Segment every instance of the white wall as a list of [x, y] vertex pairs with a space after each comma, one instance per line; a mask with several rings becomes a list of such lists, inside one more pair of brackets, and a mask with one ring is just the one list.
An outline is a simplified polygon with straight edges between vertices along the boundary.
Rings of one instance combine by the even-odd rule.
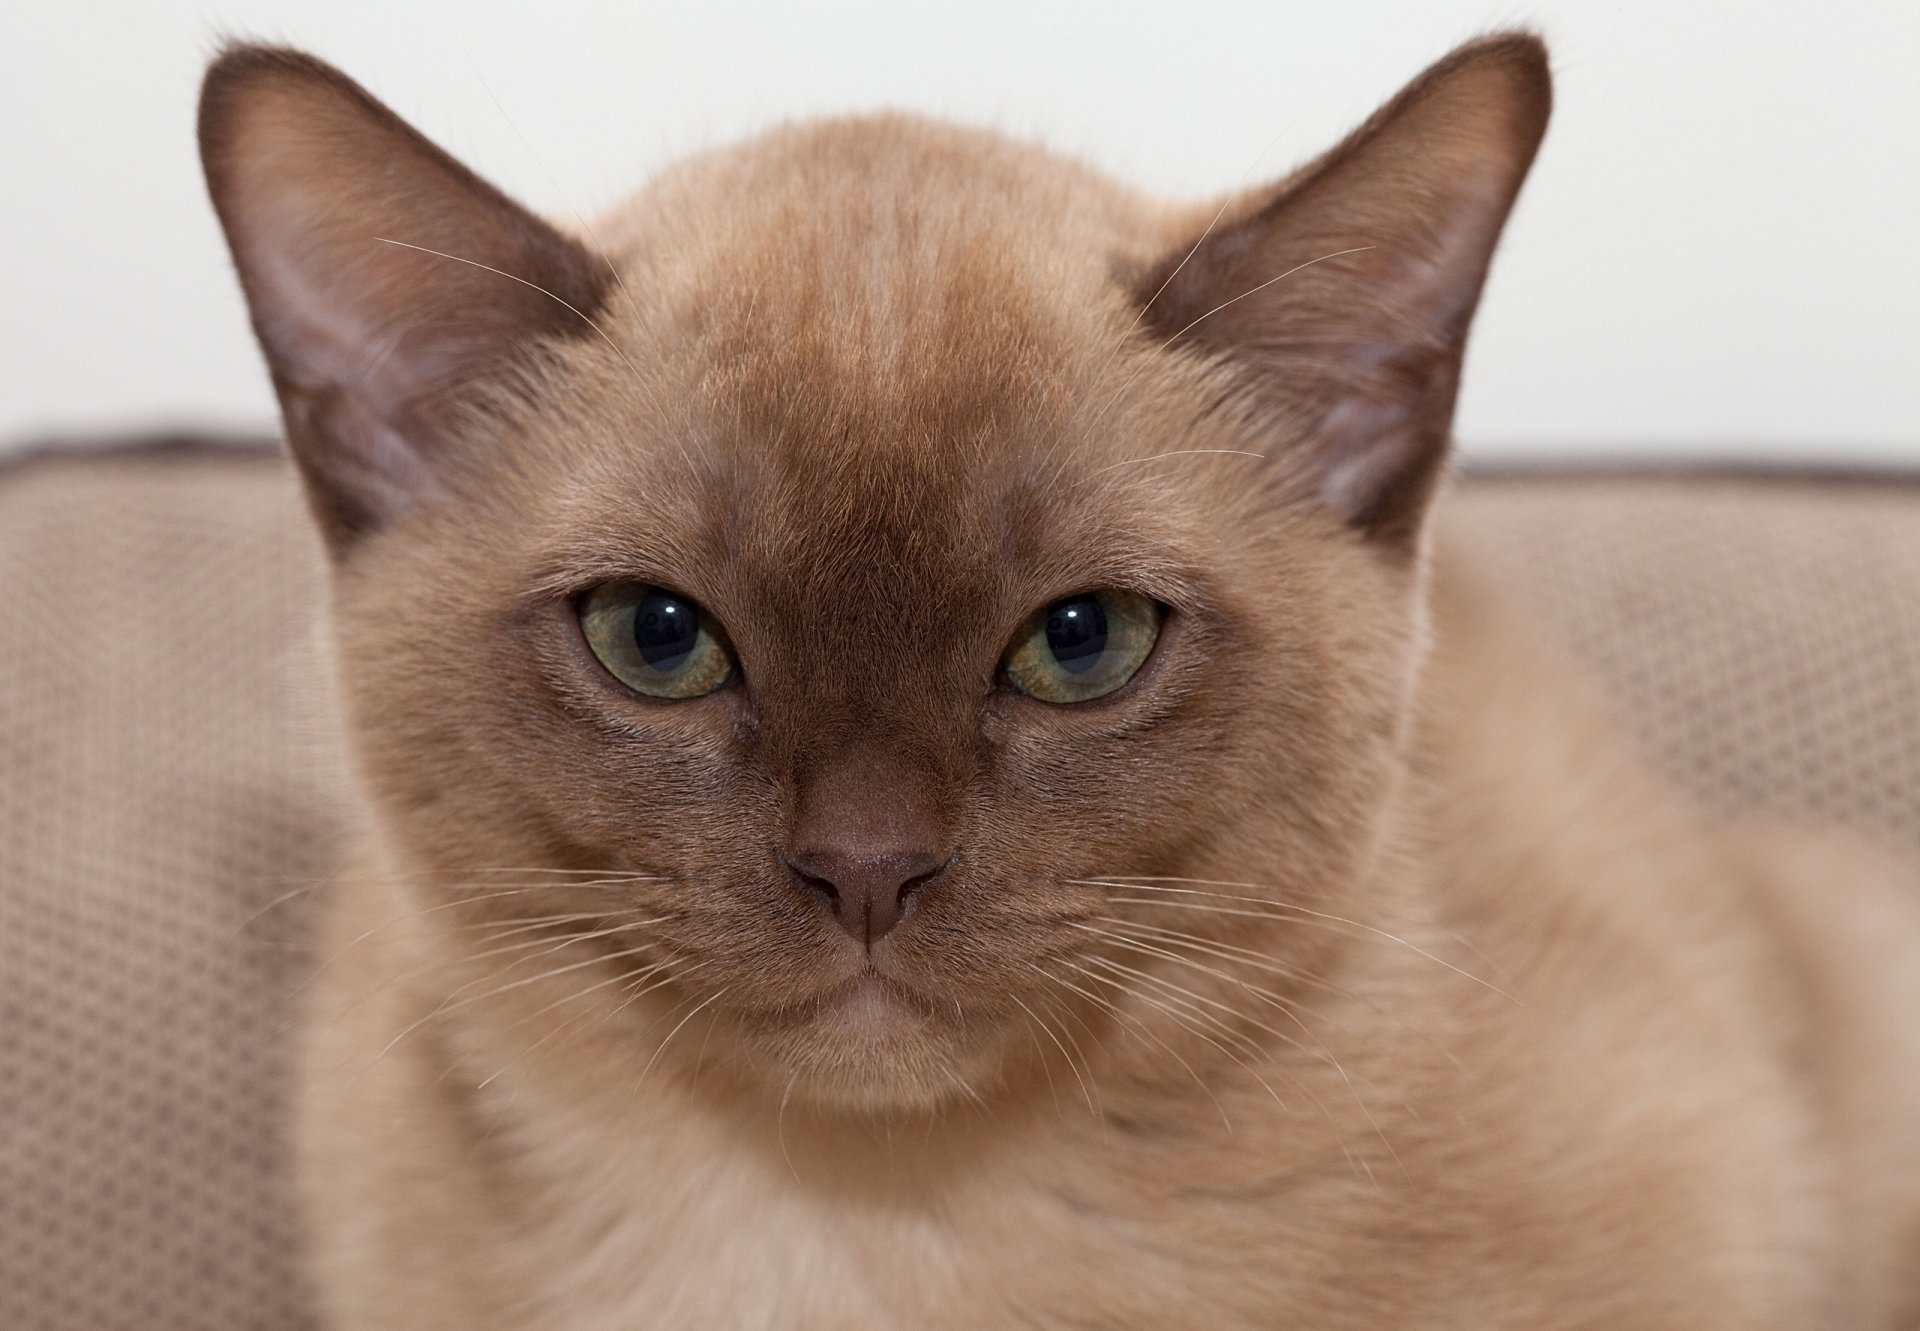
[[1920, 462], [1920, 77], [1920, 5], [1911, 0], [1396, 0], [1196, 0], [1078, 5], [1027, 0], [705, 3], [694, 0], [466, 0], [462, 3], [252, 0], [11, 0], [0, 24], [0, 283], [0, 446], [35, 433], [174, 423], [248, 425], [267, 420], [272, 405], [201, 185], [191, 139], [197, 74], [223, 32], [299, 43], [336, 62], [510, 191], [550, 211], [601, 207], [671, 156], [787, 116], [890, 102], [1034, 134], [1153, 187], [1201, 193], [1272, 174], [1318, 149], [1458, 39], [1516, 20], [1543, 28], [1555, 50], [1559, 105], [1542, 161], [1518, 212], [1479, 325], [1460, 433], [1475, 452], [1733, 453]]

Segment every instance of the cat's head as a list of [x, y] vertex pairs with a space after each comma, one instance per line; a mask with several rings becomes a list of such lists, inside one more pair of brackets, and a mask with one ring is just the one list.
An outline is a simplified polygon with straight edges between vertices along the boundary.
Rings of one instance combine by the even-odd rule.
[[1549, 85], [1539, 43], [1512, 35], [1467, 46], [1427, 72], [1343, 144], [1275, 186], [1197, 209], [1147, 201], [1066, 160], [986, 134], [891, 115], [791, 127], [678, 166], [592, 227], [548, 224], [490, 188], [329, 67], [289, 51], [237, 48], [209, 73], [200, 120], [205, 163], [334, 571], [335, 625], [357, 758], [388, 856], [427, 910], [448, 900], [505, 977], [533, 956], [579, 964], [562, 999], [603, 1006], [597, 1040], [637, 1012], [634, 1064], [695, 1016], [702, 1047], [751, 1082], [833, 1103], [896, 1106], [986, 1089], [1088, 1041], [1184, 1038], [1136, 974], [1245, 953], [1308, 975], [1341, 945], [1300, 909], [1365, 918], [1370, 867], [1396, 786], [1420, 646], [1423, 520], [1444, 465], [1463, 342], [1495, 241], [1545, 126]]

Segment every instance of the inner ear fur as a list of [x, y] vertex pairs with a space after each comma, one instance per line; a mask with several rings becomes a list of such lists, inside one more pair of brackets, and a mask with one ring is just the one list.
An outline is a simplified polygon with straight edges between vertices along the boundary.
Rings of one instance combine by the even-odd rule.
[[1465, 45], [1423, 73], [1343, 142], [1287, 179], [1228, 208], [1221, 225], [1170, 253], [1140, 284], [1146, 324], [1175, 349], [1193, 347], [1226, 363], [1239, 401], [1270, 446], [1284, 492], [1328, 508], [1343, 522], [1398, 550], [1412, 549], [1447, 453], [1464, 343], [1495, 244], [1544, 133], [1552, 101], [1545, 46], [1533, 35], [1514, 32]]
[[281, 404], [289, 441], [323, 530], [337, 550], [438, 491], [458, 466], [449, 425], [476, 385], [504, 381], [540, 340], [593, 335], [592, 315], [602, 302], [609, 273], [604, 262], [458, 163], [339, 71], [312, 56], [281, 48], [240, 44], [225, 51], [209, 68], [200, 98], [199, 141], [210, 194], [226, 234]]

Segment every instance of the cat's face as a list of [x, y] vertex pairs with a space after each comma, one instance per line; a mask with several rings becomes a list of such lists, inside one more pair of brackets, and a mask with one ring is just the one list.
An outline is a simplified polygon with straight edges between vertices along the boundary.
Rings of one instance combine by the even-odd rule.
[[[1021, 1003], [1047, 1012], [1096, 937], [1112, 907], [1117, 875], [1194, 875], [1275, 884], [1318, 899], [1378, 798], [1385, 740], [1395, 724], [1407, 617], [1400, 580], [1331, 522], [1291, 513], [1248, 474], [1261, 463], [1237, 453], [1155, 453], [1249, 445], [1229, 424], [1194, 419], [1191, 377], [1155, 365], [1112, 407], [1139, 354], [1102, 366], [1126, 329], [1117, 303], [1061, 311], [1051, 343], [996, 335], [1007, 313], [990, 293], [940, 336], [802, 338], [777, 277], [761, 285], [754, 319], [770, 343], [716, 374], [712, 342], [748, 342], [756, 329], [712, 328], [684, 340], [622, 338], [650, 368], [648, 389], [558, 438], [544, 413], [498, 439], [519, 475], [482, 478], [483, 503], [450, 507], [370, 542], [341, 572], [341, 629], [360, 742], [389, 819], [423, 865], [472, 883], [487, 866], [546, 865], [659, 875], [632, 894], [698, 986], [781, 1077], [799, 1065], [894, 1092], [924, 1093], [928, 1056], [978, 1085], [1025, 1030]], [[1123, 593], [1148, 602], [1144, 660], [1110, 694], [1056, 703], [1021, 692], [1007, 664], [1048, 609], [1105, 616], [1110, 646], [1087, 673], [1125, 670]], [[904, 902], [859, 881], [838, 881], [839, 905], [798, 875], [814, 856], [928, 858], [899, 868]], [[667, 672], [632, 657], [638, 619], [660, 613], [701, 616], [706, 641], [671, 631]], [[625, 365], [554, 375], [552, 394], [617, 401]], [[1009, 260], [987, 288], [1031, 300], [1033, 275]], [[594, 597], [607, 602], [602, 661], [579, 620]], [[682, 699], [640, 692], [710, 686], [706, 655], [727, 663], [716, 688]], [[888, 867], [825, 864], [811, 875], [832, 882]], [[524, 916], [554, 909], [546, 894], [510, 903]], [[867, 947], [874, 911], [903, 914]]]
[[569, 240], [487, 191], [330, 72], [297, 58], [242, 50], [215, 68], [202, 121], [210, 173], [336, 566], [336, 621], [357, 752], [390, 851], [423, 895], [508, 931], [536, 920], [578, 958], [613, 1029], [644, 990], [637, 1066], [668, 1029], [698, 1016], [702, 1054], [769, 1092], [881, 1109], [987, 1092], [1052, 1054], [1043, 1041], [1154, 1018], [1113, 976], [1172, 947], [1250, 947], [1308, 970], [1332, 942], [1267, 910], [1196, 910], [1177, 880], [1234, 885], [1246, 900], [1324, 909], [1360, 890], [1373, 830], [1391, 796], [1417, 651], [1419, 524], [1443, 451], [1461, 340], [1492, 242], [1539, 134], [1545, 93], [1534, 47], [1516, 39], [1455, 56], [1346, 146], [1284, 187], [1214, 214], [1159, 209], [1042, 152], [907, 119], [794, 129], [677, 169], [588, 234]]

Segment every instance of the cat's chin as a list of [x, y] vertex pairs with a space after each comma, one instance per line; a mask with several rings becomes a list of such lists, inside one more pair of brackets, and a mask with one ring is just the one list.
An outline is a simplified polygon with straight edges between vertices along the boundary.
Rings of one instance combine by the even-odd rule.
[[818, 1109], [863, 1114], [890, 1114], [942, 1108], [957, 1098], [976, 1098], [997, 1078], [999, 1057], [962, 1038], [958, 1029], [894, 981], [867, 969], [840, 982], [799, 1013], [762, 1032], [761, 1043], [770, 1083], [784, 1099], [809, 1102]]
[[973, 1077], [965, 1078], [929, 1060], [878, 1058], [829, 1066], [815, 1065], [793, 1083], [790, 1100], [818, 1112], [849, 1117], [898, 1119], [901, 1115], [938, 1114], [959, 1102], [980, 1098]]
[[853, 1042], [887, 1042], [916, 1035], [924, 1023], [911, 1004], [907, 1002], [897, 986], [872, 970], [866, 970], [851, 977], [822, 998], [817, 1005], [817, 1023], [833, 1036]]

